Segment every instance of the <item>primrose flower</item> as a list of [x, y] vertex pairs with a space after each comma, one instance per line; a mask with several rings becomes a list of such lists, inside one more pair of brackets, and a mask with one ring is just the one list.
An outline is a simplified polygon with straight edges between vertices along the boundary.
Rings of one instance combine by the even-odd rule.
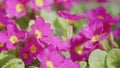
[[115, 37], [119, 37], [120, 39], [120, 26], [116, 26], [118, 27], [113, 31], [113, 33]]
[[[9, 16], [11, 18], [15, 17], [19, 18], [25, 15], [27, 11], [27, 3], [30, 1], [28, 0], [6, 0], [6, 12]], [[12, 10], [12, 11], [11, 12], [11, 10]]]
[[73, 4], [74, 3], [78, 3], [80, 1], [78, 0], [57, 0], [57, 2], [55, 2], [59, 5], [57, 6], [62, 6], [60, 5], [64, 6], [65, 9], [71, 9]]
[[[90, 25], [94, 24], [96, 20], [101, 20], [102, 22], [100, 23], [104, 23], [104, 24], [109, 26], [110, 25], [114, 24], [115, 22], [115, 20], [113, 18], [106, 10], [103, 6], [101, 6], [96, 9], [91, 10], [89, 14], [88, 13], [89, 18], [88, 21], [88, 25]], [[92, 21], [92, 22], [91, 23], [91, 21]], [[94, 22], [93, 23], [93, 21], [94, 21]]]
[[85, 27], [84, 27], [80, 33], [93, 42], [100, 41], [101, 41], [106, 38], [107, 38], [107, 37], [109, 34], [109, 32], [103, 32], [107, 29], [104, 29], [104, 27], [102, 23], [96, 23], [91, 26]]
[[[57, 51], [52, 48], [51, 49], [50, 47], [45, 49], [41, 52], [39, 52], [41, 53], [37, 55], [38, 60], [42, 63], [41, 64], [39, 68], [57, 68], [57, 66], [59, 66], [61, 62], [62, 64], [62, 62], [64, 58], [64, 57], [60, 55]], [[57, 60], [56, 61], [56, 59], [57, 59]]]
[[67, 59], [64, 59], [63, 63], [57, 68], [80, 68], [80, 67], [79, 63], [75, 62], [74, 63], [71, 59], [65, 58]]
[[57, 37], [49, 37], [46, 39], [47, 38], [43, 39], [47, 44], [48, 46], [52, 46], [53, 47], [59, 51], [68, 51], [70, 47], [69, 41], [66, 40], [66, 41], [61, 40], [59, 36], [55, 36]]
[[65, 19], [70, 23], [72, 24], [74, 21], [78, 21], [79, 20], [87, 17], [87, 15], [85, 14], [74, 14], [67, 12], [69, 11], [64, 10], [63, 11], [59, 11], [58, 14], [59, 16]]
[[[70, 68], [68, 67], [72, 68], [74, 65], [75, 67], [74, 68], [79, 68], [79, 63], [77, 66], [77, 63], [72, 62], [70, 59], [68, 60], [63, 56], [58, 53], [59, 52], [53, 49], [48, 48], [47, 50], [47, 48], [37, 56], [38, 60], [41, 62], [41, 66], [40, 64], [39, 68]], [[57, 60], [56, 61], [56, 59], [57, 59]]]
[[[44, 19], [41, 17], [39, 18], [37, 18], [35, 22], [35, 24], [33, 24], [31, 28], [32, 28], [31, 33], [31, 34], [35, 35], [36, 38], [41, 42], [45, 42], [44, 39], [46, 38], [47, 40], [47, 37], [51, 36], [53, 34], [53, 30], [51, 29], [50, 28], [50, 24], [49, 23], [45, 23]], [[44, 44], [41, 44], [42, 47], [44, 47]]]
[[34, 58], [38, 55], [36, 54], [40, 54], [39, 53], [42, 49], [42, 48], [38, 42], [36, 38], [32, 38], [28, 40], [25, 44], [25, 49], [29, 52], [33, 59]]
[[3, 0], [0, 4], [0, 14], [6, 14], [5, 10], [6, 6], [5, 0]]
[[[0, 52], [3, 50], [8, 50], [6, 46], [6, 43], [5, 43], [7, 40], [6, 33], [4, 32], [0, 32]], [[4, 38], [4, 39], [3, 40], [3, 38]]]
[[16, 26], [15, 22], [2, 14], [0, 14], [0, 31], [6, 31], [7, 29], [7, 25], [10, 24], [14, 26]]
[[23, 48], [20, 48], [20, 58], [23, 60], [26, 65], [27, 65], [31, 64], [33, 59], [30, 54], [28, 50], [27, 52], [27, 49]]
[[[1, 41], [1, 43], [5, 43], [7, 48], [10, 49], [14, 50], [14, 48], [15, 50], [18, 44], [18, 42], [23, 40], [26, 34], [25, 35], [26, 31], [22, 30], [18, 30], [17, 28], [10, 24], [8, 25], [7, 26], [7, 32], [1, 33], [0, 43]], [[3, 38], [4, 38], [4, 39], [3, 40]]]
[[0, 53], [4, 50], [8, 50], [5, 43], [0, 43]]
[[70, 45], [71, 45], [70, 50], [71, 59], [74, 61], [79, 60], [79, 61], [83, 61], [87, 60], [90, 53], [96, 48], [97, 44], [97, 42], [94, 43], [88, 42], [87, 43], [88, 39], [86, 38], [81, 34], [78, 35], [74, 35], [76, 36], [72, 39], [71, 38]]
[[51, 7], [54, 2], [54, 0], [32, 0], [31, 5], [30, 3], [31, 8], [35, 9], [36, 11], [40, 11], [42, 9], [48, 10], [48, 11], [52, 9]]

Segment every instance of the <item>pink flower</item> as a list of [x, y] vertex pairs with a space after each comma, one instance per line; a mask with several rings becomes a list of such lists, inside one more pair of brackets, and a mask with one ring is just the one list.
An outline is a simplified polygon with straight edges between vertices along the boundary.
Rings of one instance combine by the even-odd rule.
[[84, 61], [88, 59], [90, 53], [97, 47], [98, 43], [97, 42], [93, 43], [89, 42], [88, 41], [87, 37], [86, 39], [84, 35], [80, 34], [79, 35], [75, 35], [75, 36], [72, 40], [71, 38], [70, 45], [71, 43], [70, 51], [71, 59], [74, 61], [79, 61], [77, 60], [81, 61]]
[[[67, 59], [63, 56], [58, 53], [58, 51], [54, 50], [54, 49], [49, 47], [49, 48], [46, 49], [37, 56], [38, 60], [41, 62], [41, 66], [40, 64], [39, 68], [69, 68], [70, 66], [70, 68], [74, 67], [75, 68], [79, 68], [79, 64], [77, 63], [72, 62], [70, 59]], [[57, 59], [57, 60], [56, 61], [56, 59]]]
[[6, 31], [7, 29], [7, 25], [10, 24], [16, 26], [15, 22], [2, 14], [0, 14], [0, 31]]
[[[27, 3], [30, 1], [28, 0], [6, 0], [6, 12], [9, 16], [11, 18], [15, 17], [19, 18], [25, 15], [27, 11]], [[12, 11], [11, 12], [11, 10], [12, 10]]]
[[36, 58], [36, 57], [42, 49], [42, 48], [38, 42], [36, 38], [31, 38], [30, 40], [29, 38], [27, 42], [25, 42], [25, 49], [29, 52], [33, 59]]
[[67, 20], [69, 24], [72, 24], [74, 22], [87, 17], [87, 15], [83, 13], [84, 14], [74, 14], [67, 12], [69, 11], [64, 10], [63, 11], [59, 11], [58, 14], [59, 16]]
[[79, 63], [75, 62], [72, 61], [72, 60], [65, 58], [67, 59], [63, 59], [65, 60], [61, 63], [63, 64], [59, 64], [61, 65], [57, 68], [80, 68], [80, 67]]
[[[46, 39], [53, 34], [53, 30], [50, 28], [50, 24], [49, 23], [45, 23], [44, 19], [41, 17], [36, 19], [35, 24], [33, 24], [31, 28], [33, 29], [31, 30], [31, 34], [33, 34], [39, 40], [39, 43], [41, 43], [40, 45], [43, 47], [45, 46], [45, 44], [42, 44], [44, 42], [45, 42], [44, 39]], [[42, 43], [41, 42], [42, 42]]]
[[109, 26], [110, 25], [114, 24], [115, 22], [113, 18], [107, 11], [103, 6], [100, 6], [96, 9], [91, 10], [89, 14], [88, 25], [90, 25], [94, 24], [96, 20], [98, 20], [103, 21], [100, 23], [102, 23]]
[[51, 7], [54, 1], [52, 0], [32, 0], [31, 5], [30, 3], [31, 8], [35, 9], [36, 11], [40, 11], [42, 9], [48, 10], [48, 11], [52, 9]]
[[27, 52], [27, 49], [23, 48], [20, 48], [20, 58], [23, 60], [26, 65], [27, 65], [31, 64], [33, 59], [30, 54], [28, 50]]
[[46, 39], [47, 38], [43, 39], [46, 43], [48, 46], [48, 47], [51, 46], [59, 51], [68, 51], [70, 47], [69, 41], [65, 40], [65, 41], [59, 38], [61, 37], [57, 36], [55, 37], [49, 37]]
[[5, 9], [6, 9], [6, 5], [5, 0], [3, 0], [0, 5], [0, 14], [6, 14]]
[[78, 3], [80, 1], [78, 0], [57, 0], [56, 4], [57, 2], [58, 4], [58, 6], [64, 6], [65, 9], [71, 9], [73, 7], [73, 3]]
[[61, 10], [63, 11], [59, 11], [58, 14], [59, 16], [67, 20], [70, 20], [77, 21], [81, 19], [86, 18], [88, 16], [85, 14], [74, 14], [69, 12], [65, 10]]

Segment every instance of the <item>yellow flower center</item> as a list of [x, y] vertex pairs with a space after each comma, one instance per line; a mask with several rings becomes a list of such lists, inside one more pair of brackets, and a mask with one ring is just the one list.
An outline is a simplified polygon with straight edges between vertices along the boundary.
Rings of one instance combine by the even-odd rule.
[[99, 15], [98, 18], [100, 19], [104, 19], [104, 16], [103, 15]]
[[10, 42], [13, 44], [17, 42], [18, 40], [17, 36], [14, 35], [10, 37]]
[[75, 52], [78, 54], [82, 54], [83, 50], [83, 46], [79, 45], [75, 47]]
[[23, 54], [24, 59], [27, 59], [28, 58], [28, 54], [26, 53]]
[[1, 48], [5, 46], [4, 43], [0, 43], [0, 48]]
[[22, 12], [24, 8], [24, 5], [20, 3], [16, 5], [16, 11], [18, 12]]
[[46, 62], [47, 68], [54, 68], [54, 66], [52, 62], [50, 61], [48, 61]]
[[93, 42], [98, 40], [99, 39], [99, 35], [96, 35], [92, 37], [92, 40]]
[[36, 34], [38, 39], [41, 38], [41, 33], [37, 28], [35, 31], [35, 35]]
[[35, 2], [37, 6], [42, 7], [44, 5], [44, 1], [42, 0], [36, 0]]
[[32, 53], [36, 53], [37, 49], [35, 45], [31, 45], [33, 46], [30, 46], [30, 52]]

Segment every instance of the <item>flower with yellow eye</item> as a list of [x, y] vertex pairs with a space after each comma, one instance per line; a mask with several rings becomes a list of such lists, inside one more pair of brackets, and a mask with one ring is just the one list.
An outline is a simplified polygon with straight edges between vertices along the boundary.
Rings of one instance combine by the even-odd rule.
[[[50, 28], [50, 24], [45, 22], [43, 18], [41, 17], [40, 17], [35, 20], [35, 24], [33, 24], [31, 28], [32, 28], [31, 33], [41, 42], [45, 42], [46, 44], [46, 41], [47, 37], [51, 36], [53, 34], [53, 30]], [[43, 47], [45, 45], [40, 45]]]
[[[6, 0], [6, 12], [8, 15], [8, 16], [12, 18], [15, 17], [19, 18], [23, 16], [27, 13], [27, 5], [30, 0]], [[11, 10], [12, 10], [12, 11], [11, 12]]]
[[[12, 50], [16, 49], [16, 48], [18, 45], [19, 41], [22, 41], [25, 37], [25, 35], [26, 31], [22, 30], [20, 30], [16, 27], [13, 25], [9, 24], [8, 26], [7, 24], [7, 31], [6, 35], [7, 41], [4, 43], [6, 43], [6, 47], [9, 49], [13, 49]], [[4, 38], [5, 38], [5, 37], [4, 36]]]
[[30, 54], [32, 57], [33, 58], [34, 58], [38, 55], [36, 54], [40, 54], [39, 53], [42, 49], [42, 48], [39, 43], [38, 44], [37, 38], [34, 37], [30, 39], [25, 43], [25, 49], [27, 49], [27, 50]]
[[[37, 59], [42, 63], [39, 67], [40, 68], [80, 68], [79, 64], [75, 62], [74, 62], [70, 59], [66, 58], [62, 55], [56, 50], [52, 49], [54, 48], [49, 47], [47, 48], [42, 51], [42, 52], [37, 55]], [[57, 60], [56, 61], [56, 59], [57, 59]]]
[[54, 2], [54, 0], [32, 0], [32, 2], [30, 4], [31, 8], [35, 9], [36, 11], [40, 11], [42, 9], [48, 10], [48, 11], [52, 9], [53, 8], [51, 8]]
[[20, 56], [19, 57], [23, 60], [26, 65], [27, 65], [31, 64], [33, 59], [30, 55], [29, 51], [26, 51], [28, 50], [24, 48], [20, 48]]

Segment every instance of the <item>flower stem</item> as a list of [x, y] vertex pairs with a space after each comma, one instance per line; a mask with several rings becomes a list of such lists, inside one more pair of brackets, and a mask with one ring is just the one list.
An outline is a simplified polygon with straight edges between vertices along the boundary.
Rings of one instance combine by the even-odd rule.
[[99, 44], [102, 50], [103, 50], [107, 52], [109, 51], [107, 47], [106, 48], [106, 44], [105, 46], [102, 42], [99, 42]]
[[119, 45], [115, 42], [114, 37], [112, 33], [111, 32], [108, 38], [108, 42], [109, 41], [113, 48], [119, 48]]

